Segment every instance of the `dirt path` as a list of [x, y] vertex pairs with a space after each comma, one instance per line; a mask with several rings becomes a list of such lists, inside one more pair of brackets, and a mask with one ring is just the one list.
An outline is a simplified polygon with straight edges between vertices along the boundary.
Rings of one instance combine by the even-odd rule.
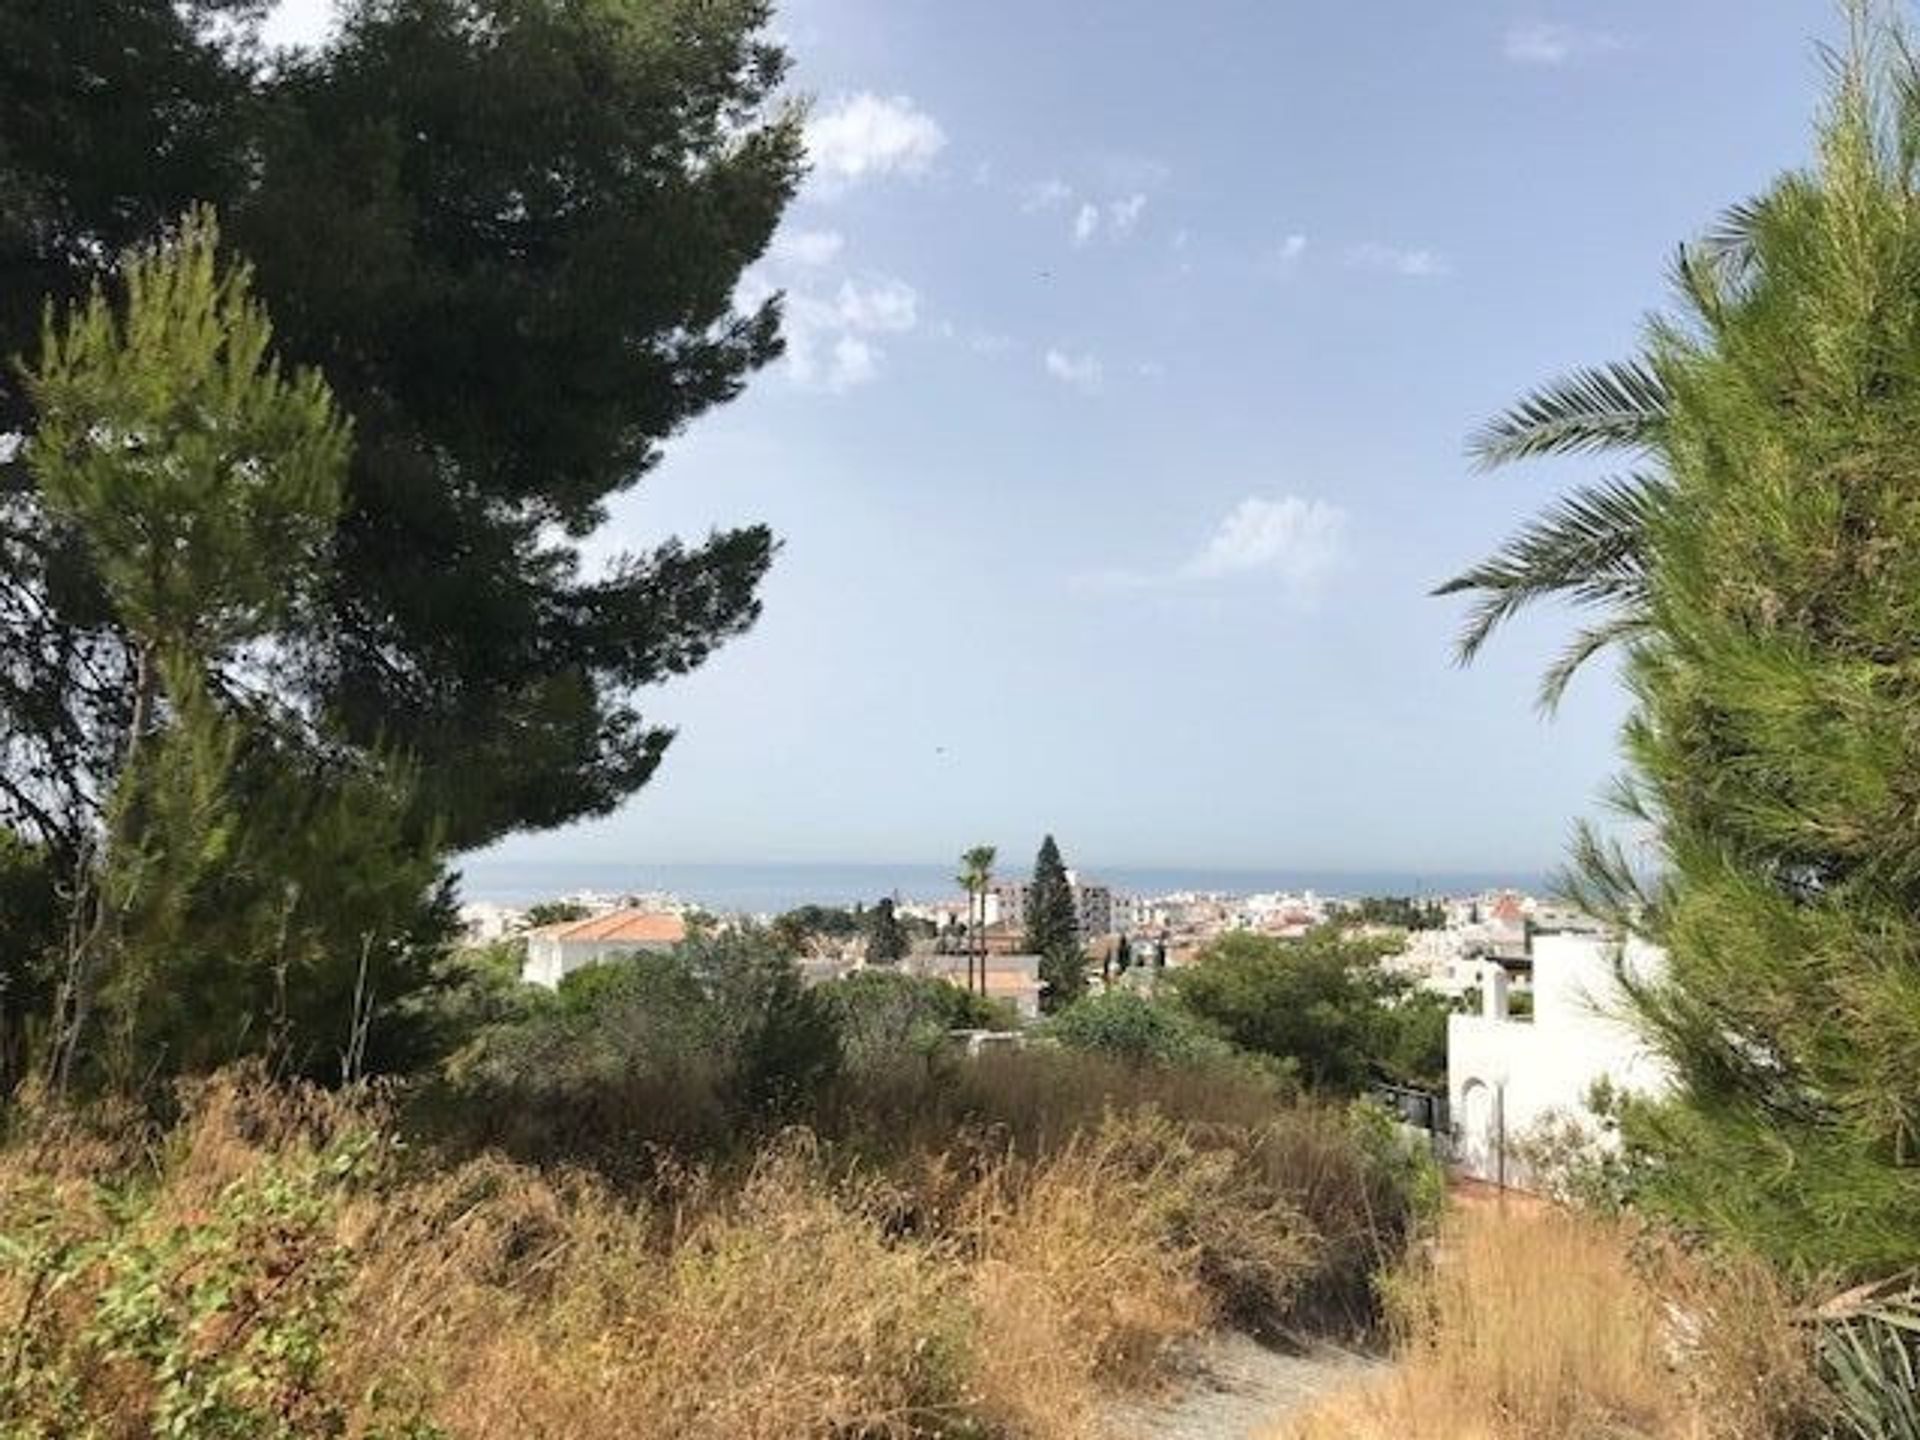
[[1328, 1392], [1360, 1381], [1384, 1367], [1382, 1360], [1326, 1345], [1298, 1353], [1276, 1352], [1238, 1334], [1220, 1334], [1200, 1343], [1191, 1354], [1192, 1377], [1167, 1397], [1156, 1401], [1117, 1403], [1108, 1413], [1106, 1440], [1263, 1440], [1285, 1419]]

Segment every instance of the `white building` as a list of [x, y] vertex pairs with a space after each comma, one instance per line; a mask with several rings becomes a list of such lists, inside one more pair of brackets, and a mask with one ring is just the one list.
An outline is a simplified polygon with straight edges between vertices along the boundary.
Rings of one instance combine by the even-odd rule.
[[687, 926], [678, 912], [637, 909], [619, 909], [584, 919], [542, 927], [527, 933], [527, 954], [522, 970], [522, 980], [555, 989], [566, 975], [615, 956], [667, 951], [685, 939]]
[[506, 938], [519, 930], [525, 919], [525, 908], [484, 901], [462, 903], [458, 915], [464, 938], [471, 944], [487, 944]]
[[1112, 891], [1108, 886], [1083, 880], [1076, 872], [1069, 870], [1068, 875], [1075, 903], [1078, 937], [1085, 941], [1114, 933], [1112, 914]]
[[[1077, 931], [1080, 939], [1084, 941], [1114, 933], [1113, 892], [1106, 886], [1082, 880], [1071, 868], [1067, 874], [1075, 906]], [[1024, 927], [1032, 888], [1029, 882], [1003, 882], [993, 886], [986, 897], [986, 922], [991, 926], [1004, 924], [1013, 928]]]
[[1384, 958], [1383, 967], [1413, 980], [1423, 991], [1456, 998], [1479, 986], [1484, 963], [1461, 930], [1440, 929], [1410, 932], [1401, 954]]
[[1501, 1184], [1525, 1186], [1528, 1180], [1514, 1144], [1554, 1117], [1582, 1118], [1595, 1083], [1605, 1079], [1617, 1093], [1655, 1094], [1670, 1083], [1665, 1067], [1621, 1017], [1623, 1000], [1613, 966], [1618, 957], [1633, 976], [1654, 976], [1665, 962], [1661, 950], [1633, 939], [1624, 945], [1587, 934], [1536, 935], [1533, 946], [1533, 1016], [1525, 1020], [1509, 1016], [1507, 972], [1495, 962], [1482, 963], [1482, 1013], [1448, 1017], [1449, 1101], [1458, 1168], [1467, 1175]]

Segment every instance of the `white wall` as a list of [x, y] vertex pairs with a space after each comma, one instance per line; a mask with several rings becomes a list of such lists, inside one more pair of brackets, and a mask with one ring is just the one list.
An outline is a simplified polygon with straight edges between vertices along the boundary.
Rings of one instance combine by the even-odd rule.
[[[1536, 936], [1533, 949], [1534, 1018], [1530, 1021], [1459, 1014], [1448, 1018], [1449, 1100], [1460, 1169], [1479, 1178], [1523, 1185], [1527, 1180], [1513, 1156], [1513, 1143], [1555, 1113], [1580, 1117], [1595, 1082], [1603, 1078], [1628, 1093], [1656, 1093], [1669, 1082], [1664, 1068], [1619, 1017], [1621, 1000], [1612, 968], [1618, 945], [1589, 935]], [[1664, 961], [1659, 951], [1638, 941], [1628, 941], [1624, 957], [1633, 974], [1654, 974]]]
[[662, 953], [674, 947], [669, 943], [622, 941], [564, 941], [554, 936], [535, 933], [528, 937], [526, 958], [523, 964], [522, 981], [555, 989], [566, 975], [601, 961], [619, 956], [641, 953]]

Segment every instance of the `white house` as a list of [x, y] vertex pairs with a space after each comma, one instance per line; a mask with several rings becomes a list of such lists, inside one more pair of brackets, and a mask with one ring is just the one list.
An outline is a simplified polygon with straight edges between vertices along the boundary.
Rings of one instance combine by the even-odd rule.
[[1664, 964], [1664, 952], [1637, 940], [1619, 943], [1589, 934], [1536, 935], [1533, 945], [1533, 1016], [1529, 1019], [1509, 1015], [1507, 973], [1495, 961], [1484, 962], [1481, 976], [1482, 1010], [1479, 1015], [1452, 1015], [1448, 1027], [1449, 1100], [1458, 1168], [1467, 1175], [1501, 1184], [1523, 1186], [1528, 1182], [1514, 1145], [1551, 1117], [1581, 1118], [1595, 1082], [1606, 1079], [1617, 1093], [1652, 1094], [1669, 1085], [1668, 1072], [1621, 1017], [1622, 1002], [1614, 967], [1619, 958], [1632, 976], [1654, 976]]
[[522, 980], [555, 989], [566, 975], [597, 962], [620, 955], [669, 950], [686, 938], [684, 917], [671, 911], [628, 908], [535, 929], [527, 933], [527, 952], [522, 971]]

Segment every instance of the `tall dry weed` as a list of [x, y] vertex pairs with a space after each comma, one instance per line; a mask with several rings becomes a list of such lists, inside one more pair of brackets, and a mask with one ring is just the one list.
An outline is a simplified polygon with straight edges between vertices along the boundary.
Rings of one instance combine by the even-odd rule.
[[1032, 1068], [1005, 1067], [947, 1114], [955, 1128], [916, 1130], [916, 1146], [877, 1150], [796, 1131], [763, 1140], [752, 1157], [688, 1165], [655, 1153], [640, 1187], [594, 1172], [409, 1148], [380, 1097], [274, 1086], [257, 1074], [227, 1076], [185, 1094], [180, 1119], [164, 1132], [141, 1121], [22, 1125], [0, 1150], [0, 1313], [26, 1318], [18, 1376], [0, 1375], [0, 1393], [31, 1420], [20, 1436], [193, 1434], [362, 1440], [607, 1440], [654, 1436], [691, 1440], [892, 1440], [939, 1435], [1071, 1440], [1093, 1435], [1103, 1391], [1154, 1386], [1179, 1343], [1224, 1318], [1284, 1315], [1315, 1280], [1325, 1244], [1302, 1199], [1337, 1214], [1320, 1181], [1283, 1175], [1288, 1147], [1335, 1147], [1337, 1124], [1307, 1141], [1278, 1135], [1294, 1119], [1233, 1095], [1201, 1115], [1162, 1114], [1110, 1071], [1078, 1097], [1042, 1097]]
[[1397, 1278], [1392, 1299], [1402, 1333], [1397, 1363], [1386, 1379], [1335, 1397], [1276, 1436], [1291, 1440], [1662, 1440], [1785, 1440], [1802, 1434], [1818, 1403], [1803, 1337], [1795, 1330], [1785, 1295], [1759, 1267], [1730, 1262], [1703, 1263], [1620, 1223], [1551, 1208], [1512, 1214], [1476, 1207], [1453, 1216], [1435, 1250]]

